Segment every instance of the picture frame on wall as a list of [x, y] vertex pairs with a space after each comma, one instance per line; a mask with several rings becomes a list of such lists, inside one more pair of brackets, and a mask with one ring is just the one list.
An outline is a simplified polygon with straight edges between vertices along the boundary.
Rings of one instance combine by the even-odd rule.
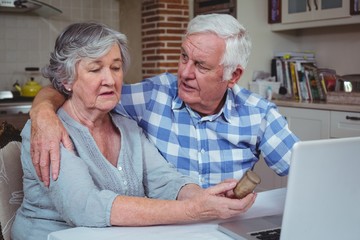
[[277, 23], [281, 23], [281, 0], [268, 0], [268, 23], [270, 24]]
[[360, 0], [350, 0], [350, 14], [353, 15], [359, 15], [360, 13], [360, 9], [359, 4]]

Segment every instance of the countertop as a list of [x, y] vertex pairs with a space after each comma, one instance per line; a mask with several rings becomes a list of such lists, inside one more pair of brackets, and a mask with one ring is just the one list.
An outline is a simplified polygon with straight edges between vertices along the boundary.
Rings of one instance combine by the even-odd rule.
[[275, 99], [271, 101], [274, 102], [277, 106], [282, 107], [306, 108], [308, 109], [327, 110], [341, 111], [352, 112], [360, 112], [360, 105], [340, 104], [336, 104], [324, 102], [300, 102], [295, 100], [287, 99]]

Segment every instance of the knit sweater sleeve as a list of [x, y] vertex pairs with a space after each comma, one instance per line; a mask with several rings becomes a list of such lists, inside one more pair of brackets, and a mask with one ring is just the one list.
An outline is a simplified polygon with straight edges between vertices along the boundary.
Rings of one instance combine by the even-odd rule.
[[63, 218], [70, 226], [103, 227], [110, 226], [110, 215], [113, 202], [117, 195], [115, 192], [107, 190], [100, 190], [94, 183], [94, 179], [90, 174], [87, 165], [81, 159], [71, 152], [70, 152], [63, 147], [61, 149], [61, 164], [60, 173], [57, 181], [52, 181], [50, 185], [50, 196], [57, 210]]

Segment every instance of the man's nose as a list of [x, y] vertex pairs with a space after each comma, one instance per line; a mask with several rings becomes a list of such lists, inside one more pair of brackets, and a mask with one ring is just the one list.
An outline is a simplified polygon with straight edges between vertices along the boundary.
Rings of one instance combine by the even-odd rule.
[[185, 64], [182, 64], [183, 66], [181, 74], [184, 78], [193, 78], [195, 75], [194, 70], [195, 72], [195, 67], [194, 63], [193, 63], [190, 61]]

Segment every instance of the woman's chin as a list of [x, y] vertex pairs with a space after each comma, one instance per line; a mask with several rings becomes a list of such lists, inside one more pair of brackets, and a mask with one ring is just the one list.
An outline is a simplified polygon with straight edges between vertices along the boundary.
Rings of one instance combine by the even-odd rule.
[[103, 102], [98, 104], [98, 108], [103, 111], [105, 112], [109, 112], [117, 105], [118, 101], [105, 101]]

